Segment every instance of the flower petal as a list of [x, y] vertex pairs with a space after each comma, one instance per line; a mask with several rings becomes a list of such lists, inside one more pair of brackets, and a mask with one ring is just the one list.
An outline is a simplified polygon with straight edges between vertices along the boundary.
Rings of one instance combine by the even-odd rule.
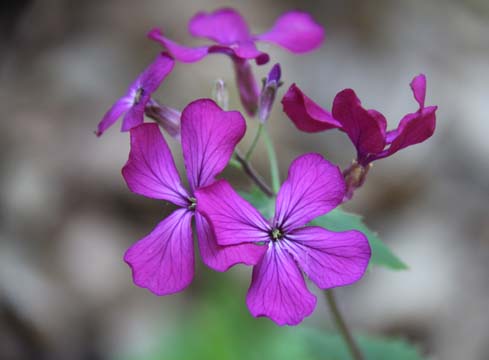
[[343, 129], [347, 134], [357, 149], [358, 155], [360, 161], [369, 154], [381, 152], [385, 148], [386, 125], [385, 118], [378, 112], [364, 109], [361, 105], [360, 101], [352, 89], [345, 89], [336, 95], [333, 104], [332, 116], [341, 123]]
[[156, 295], [167, 295], [181, 291], [191, 283], [194, 273], [194, 254], [191, 227], [192, 212], [185, 209], [178, 209], [165, 219], [147, 236], [136, 243], [127, 250], [124, 257], [125, 262], [131, 267], [133, 274], [133, 280], [136, 285], [148, 289]]
[[195, 193], [197, 200], [197, 211], [204, 214], [212, 227], [219, 245], [234, 245], [249, 242], [260, 242], [269, 240], [268, 234], [271, 229], [270, 225], [254, 207], [238, 195], [227, 181], [223, 180], [219, 180], [211, 185], [203, 188], [198, 189]]
[[166, 77], [173, 69], [174, 65], [174, 61], [169, 55], [164, 53], [160, 53], [152, 63], [148, 67], [139, 77], [140, 87], [144, 89], [145, 95], [149, 96], [151, 94], [159, 87], [162, 82]]
[[121, 126], [121, 131], [124, 132], [128, 131], [144, 122], [144, 116], [145, 106], [149, 99], [146, 95], [145, 98], [140, 100], [138, 103], [131, 106], [124, 116]]
[[232, 266], [239, 263], [249, 265], [256, 265], [266, 251], [266, 246], [261, 246], [253, 244], [243, 244], [227, 246], [222, 246], [218, 245], [211, 227], [205, 217], [197, 212], [195, 214], [197, 236], [198, 234], [198, 243], [201, 256], [203, 261], [206, 265], [214, 270], [223, 272], [228, 270]]
[[190, 185], [193, 191], [199, 187], [207, 185], [214, 181], [215, 176], [224, 169], [233, 153], [235, 147], [244, 135], [246, 128], [246, 124], [244, 119], [238, 111], [224, 111], [213, 101], [209, 99], [200, 99], [189, 104], [182, 112], [181, 125], [181, 136], [184, 161]]
[[245, 59], [255, 59], [256, 65], [263, 65], [269, 61], [269, 55], [257, 49], [253, 42], [244, 42], [230, 48], [238, 58]]
[[236, 10], [229, 8], [222, 8], [211, 13], [201, 12], [197, 13], [189, 22], [189, 32], [194, 36], [208, 38], [221, 44], [225, 45], [229, 45], [250, 40], [251, 37], [248, 26], [243, 18]]
[[122, 170], [122, 174], [131, 191], [151, 198], [168, 200], [179, 206], [186, 206], [188, 195], [182, 185], [170, 151], [159, 129], [157, 124], [147, 123], [139, 126], [131, 130], [131, 148], [128, 161]]
[[375, 160], [389, 156], [402, 149], [409, 146], [423, 142], [432, 136], [435, 130], [436, 124], [436, 114], [437, 106], [431, 106], [420, 109], [420, 111], [406, 115], [401, 121], [397, 129], [390, 132], [387, 137], [391, 139], [391, 146], [374, 158]]
[[310, 51], [320, 46], [323, 41], [325, 36], [323, 27], [316, 23], [310, 15], [306, 13], [297, 11], [291, 11], [284, 14], [278, 18], [272, 28], [266, 33], [256, 36], [257, 39], [273, 43], [278, 45], [294, 53], [302, 53]]
[[410, 86], [413, 92], [413, 94], [420, 107], [421, 108], [419, 109], [424, 108], [426, 91], [426, 78], [424, 74], [420, 74], [414, 78], [413, 79], [410, 84]]
[[283, 110], [288, 116], [299, 130], [307, 132], [317, 132], [337, 128], [341, 128], [341, 124], [335, 119], [333, 117], [331, 113], [325, 110], [304, 94], [296, 84], [292, 84], [282, 99]]
[[298, 227], [303, 226], [315, 218], [328, 212], [333, 209], [341, 203], [345, 192], [345, 185], [342, 174], [337, 166], [324, 159], [320, 154], [310, 153], [301, 156], [295, 159], [290, 166], [287, 179], [283, 184], [278, 194], [276, 202], [276, 211], [274, 221], [274, 225], [286, 232]]
[[365, 235], [358, 231], [333, 232], [320, 227], [305, 227], [288, 234], [283, 242], [286, 249], [294, 258], [300, 267], [315, 284], [321, 289], [325, 289], [352, 284], [361, 278], [365, 272], [367, 268], [371, 254], [370, 246]]
[[171, 40], [163, 36], [162, 30], [155, 28], [148, 33], [147, 37], [161, 44], [169, 53], [172, 57], [179, 61], [189, 63], [195, 62], [200, 60], [206, 56], [209, 52], [209, 46], [189, 47], [178, 44]]
[[252, 315], [256, 317], [265, 316], [270, 318], [279, 325], [296, 325], [312, 313], [316, 305], [316, 297], [308, 291], [303, 276], [297, 266], [292, 256], [277, 243], [270, 243], [267, 252], [259, 263], [254, 267], [251, 285], [246, 298], [247, 305]]
[[110, 126], [116, 122], [119, 117], [129, 109], [132, 105], [131, 99], [126, 96], [124, 96], [115, 103], [112, 106], [106, 113], [101, 121], [98, 126], [96, 133], [97, 136], [101, 136]]

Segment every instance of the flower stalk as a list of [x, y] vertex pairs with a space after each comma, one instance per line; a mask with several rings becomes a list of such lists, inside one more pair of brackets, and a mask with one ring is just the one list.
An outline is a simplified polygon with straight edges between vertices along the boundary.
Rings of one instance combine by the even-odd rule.
[[352, 357], [353, 360], [365, 360], [349, 329], [348, 328], [344, 319], [340, 312], [336, 302], [334, 293], [332, 288], [325, 292], [325, 296], [330, 309], [333, 316], [334, 321], [337, 328], [344, 340]]

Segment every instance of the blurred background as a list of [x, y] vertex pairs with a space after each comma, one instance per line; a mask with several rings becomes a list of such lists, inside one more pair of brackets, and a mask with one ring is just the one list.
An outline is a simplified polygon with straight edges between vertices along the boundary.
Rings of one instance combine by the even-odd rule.
[[[186, 292], [161, 298], [133, 285], [129, 268], [121, 259], [126, 248], [149, 232], [172, 208], [168, 204], [129, 193], [119, 172], [128, 156], [128, 135], [119, 133], [116, 124], [100, 140], [92, 133], [104, 113], [160, 50], [159, 45], [146, 39], [147, 30], [160, 25], [169, 37], [185, 44], [200, 44], [187, 33], [186, 22], [197, 11], [232, 5], [244, 15], [255, 33], [265, 31], [282, 12], [292, 9], [308, 10], [326, 30], [327, 40], [318, 51], [299, 57], [263, 43], [261, 49], [269, 51], [273, 61], [255, 70], [259, 78], [265, 75], [274, 62], [281, 62], [284, 82], [279, 97], [293, 81], [320, 104], [329, 108], [335, 94], [344, 87], [354, 88], [365, 106], [383, 112], [393, 128], [402, 116], [417, 109], [409, 88], [411, 78], [422, 71], [428, 78], [427, 105], [439, 105], [436, 135], [424, 144], [409, 148], [375, 164], [366, 183], [347, 208], [364, 215], [367, 223], [410, 267], [409, 271], [393, 272], [373, 267], [358, 284], [337, 290], [338, 301], [350, 325], [361, 334], [382, 335], [405, 339], [429, 359], [489, 359], [489, 119], [487, 113], [489, 94], [489, 2], [482, 0], [448, 1], [425, 0], [401, 1], [380, 0], [308, 1], [289, 0], [217, 1], [122, 0], [118, 1], [19, 0], [2, 2], [0, 12], [0, 359], [303, 359], [289, 341], [301, 329], [332, 329], [323, 295], [311, 286], [319, 297], [316, 312], [296, 329], [279, 328], [267, 319], [252, 319], [244, 303], [251, 268], [239, 267], [225, 274], [213, 273], [199, 263], [196, 278]], [[215, 79], [224, 78], [236, 100], [231, 62], [224, 56], [215, 55], [193, 65], [178, 64], [155, 96], [163, 104], [181, 109], [194, 98], [209, 97]], [[345, 168], [355, 154], [345, 135], [333, 131], [314, 135], [298, 133], [277, 104], [269, 121], [284, 176], [291, 160], [303, 152], [318, 151]], [[261, 146], [252, 160], [257, 169], [268, 176], [266, 157]], [[236, 172], [226, 174], [244, 189], [251, 184]], [[170, 141], [181, 170], [182, 163], [176, 142]], [[231, 107], [240, 108], [235, 99]]]

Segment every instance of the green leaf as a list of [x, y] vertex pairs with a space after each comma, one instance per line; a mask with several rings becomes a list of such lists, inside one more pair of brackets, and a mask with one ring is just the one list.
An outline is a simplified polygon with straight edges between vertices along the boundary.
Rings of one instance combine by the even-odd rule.
[[[301, 341], [303, 345], [308, 351], [312, 359], [331, 360], [351, 360], [352, 358], [344, 341], [338, 334], [332, 333], [325, 333], [312, 329], [305, 329], [303, 328], [295, 333], [291, 341]], [[354, 336], [359, 348], [366, 360], [422, 360], [421, 356], [416, 348], [405, 341], [401, 339], [386, 338], [367, 336]]]
[[274, 216], [275, 199], [271, 198], [266, 195], [257, 187], [253, 186], [248, 192], [240, 191], [238, 192], [242, 197], [253, 205], [265, 218], [269, 219]]
[[365, 234], [367, 237], [372, 251], [371, 264], [382, 266], [395, 270], [403, 270], [408, 269], [408, 266], [393, 253], [380, 239], [375, 232], [371, 231], [364, 223], [361, 216], [343, 211], [344, 210], [338, 208], [312, 221], [312, 224], [323, 227], [330, 230], [335, 231], [358, 230]]

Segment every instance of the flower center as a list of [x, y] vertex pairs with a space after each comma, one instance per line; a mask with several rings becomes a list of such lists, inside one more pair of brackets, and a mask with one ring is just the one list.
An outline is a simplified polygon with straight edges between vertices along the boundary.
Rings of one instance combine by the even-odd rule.
[[138, 104], [140, 101], [142, 97], [145, 93], [145, 90], [142, 88], [138, 88], [135, 95], [134, 102], [136, 104]]
[[194, 211], [196, 209], [197, 203], [197, 199], [193, 197], [188, 197], [188, 203], [189, 201], [188, 209], [192, 211]]
[[282, 239], [284, 235], [281, 229], [277, 228], [274, 228], [269, 234], [272, 240], [272, 241], [276, 241]]

